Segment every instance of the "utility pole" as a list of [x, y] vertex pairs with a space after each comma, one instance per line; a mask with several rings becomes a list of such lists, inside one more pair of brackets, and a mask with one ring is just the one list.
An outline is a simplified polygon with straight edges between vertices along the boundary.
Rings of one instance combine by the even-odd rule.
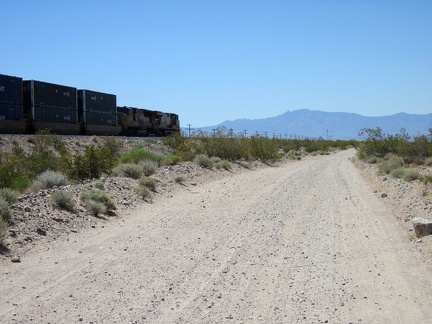
[[188, 128], [188, 137], [190, 137], [191, 133], [191, 127], [192, 125], [191, 124], [187, 124]]

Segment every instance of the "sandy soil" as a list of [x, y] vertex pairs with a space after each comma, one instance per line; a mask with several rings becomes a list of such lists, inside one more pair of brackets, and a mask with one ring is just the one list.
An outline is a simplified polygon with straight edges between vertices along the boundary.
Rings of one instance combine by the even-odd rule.
[[153, 204], [142, 205], [127, 216], [109, 220], [99, 226], [65, 236], [55, 241], [42, 242], [22, 257], [22, 263], [0, 262], [0, 323], [7, 323], [333, 323], [430, 323], [432, 311], [429, 295], [432, 287], [431, 266], [425, 256], [407, 236], [406, 229], [392, 211], [362, 177], [361, 172], [349, 159], [355, 152], [350, 150], [328, 156], [310, 157], [299, 162], [229, 174], [222, 178], [181, 188], [168, 194], [156, 196]]

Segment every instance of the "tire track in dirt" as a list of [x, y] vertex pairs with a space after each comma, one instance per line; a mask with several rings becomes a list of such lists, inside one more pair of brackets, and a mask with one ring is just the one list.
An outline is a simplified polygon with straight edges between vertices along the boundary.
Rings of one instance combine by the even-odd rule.
[[427, 323], [431, 317], [430, 304], [426, 297], [431, 288], [430, 269], [422, 263], [417, 251], [406, 239], [394, 216], [372, 193], [349, 158], [354, 151], [346, 151], [334, 155], [308, 158], [302, 161], [281, 166], [234, 174], [223, 179], [178, 191], [172, 196], [157, 197], [154, 204], [145, 206], [124, 220], [107, 223], [105, 228], [81, 233], [48, 247], [41, 246], [25, 257], [21, 264], [2, 264], [0, 295], [0, 322], [68, 323], [77, 321], [97, 323], [297, 323]]

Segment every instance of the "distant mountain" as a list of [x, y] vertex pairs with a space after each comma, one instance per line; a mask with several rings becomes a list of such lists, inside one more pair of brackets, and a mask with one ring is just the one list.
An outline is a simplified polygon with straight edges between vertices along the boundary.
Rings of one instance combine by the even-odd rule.
[[409, 135], [414, 136], [421, 134], [428, 134], [428, 130], [432, 127], [432, 114], [422, 115], [399, 113], [391, 116], [373, 117], [368, 117], [353, 113], [344, 113], [316, 111], [305, 109], [288, 111], [286, 113], [273, 117], [261, 119], [239, 119], [231, 121], [226, 121], [216, 125], [199, 128], [202, 130], [211, 133], [215, 129], [222, 127], [228, 129], [232, 129], [235, 134], [246, 131], [247, 137], [254, 134], [267, 135], [267, 137], [290, 138], [298, 137], [319, 138], [337, 140], [363, 139], [358, 134], [361, 129], [366, 128], [375, 128], [379, 127], [387, 134], [398, 134], [403, 127]]

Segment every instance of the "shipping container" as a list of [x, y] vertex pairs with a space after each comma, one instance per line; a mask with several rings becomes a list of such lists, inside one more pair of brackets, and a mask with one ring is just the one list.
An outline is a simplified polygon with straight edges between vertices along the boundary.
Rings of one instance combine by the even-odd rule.
[[83, 112], [102, 113], [106, 113], [115, 114], [117, 109], [116, 102], [116, 95], [104, 93], [88, 90], [83, 90], [79, 89], [78, 92], [78, 105], [80, 113]]
[[113, 126], [117, 125], [117, 118], [116, 114], [109, 113], [95, 112], [86, 112], [82, 115], [84, 116], [84, 121], [85, 125], [100, 125]]
[[0, 120], [18, 120], [22, 118], [22, 105], [11, 104], [5, 103], [0, 103]]
[[22, 111], [22, 78], [0, 74], [0, 104], [8, 104], [9, 106], [13, 105], [16, 109], [20, 105]]
[[32, 111], [32, 116], [35, 121], [53, 123], [67, 124], [65, 123], [73, 124], [77, 123], [78, 119], [78, 115], [77, 110], [56, 109], [44, 107], [34, 107]]
[[73, 111], [77, 111], [77, 89], [72, 87], [38, 81], [32, 80], [25, 80], [23, 83], [23, 90], [24, 112], [28, 113], [36, 107], [42, 107], [46, 108], [68, 110]]

